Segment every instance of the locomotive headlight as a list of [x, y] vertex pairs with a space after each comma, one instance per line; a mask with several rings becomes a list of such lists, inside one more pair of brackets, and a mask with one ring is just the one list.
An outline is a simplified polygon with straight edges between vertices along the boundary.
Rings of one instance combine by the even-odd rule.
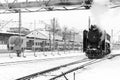
[[94, 39], [97, 37], [93, 36]]
[[97, 48], [93, 48], [91, 49], [95, 51], [96, 49]]

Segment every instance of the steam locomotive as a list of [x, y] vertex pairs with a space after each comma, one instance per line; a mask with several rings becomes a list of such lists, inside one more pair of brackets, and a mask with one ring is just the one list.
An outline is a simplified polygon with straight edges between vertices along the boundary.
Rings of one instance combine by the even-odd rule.
[[91, 25], [89, 29], [90, 30], [84, 30], [83, 33], [83, 52], [85, 52], [87, 57], [90, 59], [98, 59], [103, 57], [111, 53], [110, 44], [110, 35], [105, 32], [107, 31], [103, 30], [102, 30], [95, 25]]

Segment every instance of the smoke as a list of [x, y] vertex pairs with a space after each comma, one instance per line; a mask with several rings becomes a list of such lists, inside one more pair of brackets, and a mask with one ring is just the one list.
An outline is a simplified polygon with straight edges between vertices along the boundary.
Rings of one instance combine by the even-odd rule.
[[91, 22], [92, 24], [96, 24], [99, 28], [106, 30], [107, 33], [111, 34], [111, 30], [113, 30], [113, 36], [114, 34], [113, 40], [116, 40], [114, 41], [118, 40], [118, 35], [120, 35], [120, 30], [119, 25], [120, 27], [120, 21], [119, 23], [120, 19], [120, 7], [113, 8], [107, 7], [111, 5], [108, 4], [110, 3], [109, 0], [94, 0], [93, 4], [90, 11], [91, 12], [91, 16], [92, 20]]
[[94, 0], [93, 3], [93, 4], [91, 8], [91, 14], [92, 20], [92, 24], [95, 24], [101, 27], [103, 26], [101, 20], [102, 22], [102, 18], [109, 10], [109, 9], [107, 5], [109, 4], [109, 0]]

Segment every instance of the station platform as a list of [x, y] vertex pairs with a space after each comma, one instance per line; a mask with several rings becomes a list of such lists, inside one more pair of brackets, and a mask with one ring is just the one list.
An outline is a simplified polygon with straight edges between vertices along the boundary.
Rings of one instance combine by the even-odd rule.
[[0, 65], [4, 63], [15, 62], [25, 61], [36, 60], [40, 59], [43, 60], [47, 60], [61, 58], [70, 57], [83, 55], [85, 54], [80, 51], [67, 51], [63, 52], [65, 51], [61, 51], [57, 52], [59, 51], [56, 51], [52, 52], [54, 51], [50, 52], [52, 51], [46, 52], [37, 52], [25, 51], [25, 52], [21, 54], [21, 57], [17, 57], [16, 53], [10, 53], [6, 52], [4, 53], [0, 53]]
[[[58, 55], [58, 52], [43, 52], [45, 53], [41, 52], [37, 52], [35, 53], [37, 57], [34, 56], [34, 53], [30, 52], [31, 51], [27, 51], [23, 54], [27, 57], [20, 56], [22, 57], [16, 57], [16, 54], [12, 53], [11, 54], [12, 58], [11, 59], [7, 53], [6, 56], [1, 56], [0, 54], [0, 80], [15, 80], [21, 77], [26, 76], [30, 74], [45, 70], [53, 67], [61, 65], [75, 61], [83, 58], [84, 57], [82, 52], [77, 51], [73, 51], [67, 52], [67, 50], [64, 54], [64, 52], [60, 52]], [[40, 60], [35, 62], [29, 63], [30, 62], [22, 63], [19, 64], [20, 61], [29, 61], [32, 60]], [[18, 62], [18, 64], [10, 65], [9, 66], [9, 63], [10, 63], [12, 62]], [[5, 63], [8, 63], [8, 64], [8, 65], [6, 64], [4, 66], [4, 62]]]
[[[12, 58], [10, 58], [8, 53], [2, 54], [0, 54], [0, 80], [14, 80], [20, 78], [24, 76], [30, 75], [30, 74], [45, 70], [53, 67], [61, 65], [75, 61], [85, 58], [85, 53], [83, 53], [80, 51], [73, 51], [59, 52], [55, 51], [51, 53], [52, 52], [38, 52], [34, 53], [30, 51], [26, 51], [24, 54], [24, 56], [27, 56], [25, 57], [24, 58], [22, 53], [21, 57], [16, 57], [16, 54], [15, 53], [11, 53]], [[89, 79], [84, 77], [86, 74], [87, 76], [91, 78], [91, 79], [89, 80], [93, 80], [94, 76], [93, 78], [90, 77], [96, 73], [95, 71], [93, 74], [89, 73], [90, 72], [89, 69], [92, 70], [98, 66], [99, 65], [97, 64], [101, 65], [101, 63], [98, 63], [89, 68], [89, 66], [85, 71], [87, 72], [83, 73], [82, 71], [82, 73], [78, 71], [76, 74], [76, 78], [77, 78], [76, 80], [82, 79], [86, 80]], [[21, 63], [19, 64], [20, 61], [29, 61], [32, 60], [41, 60], [37, 62], [27, 63], [28, 62], [24, 63]], [[12, 65], [6, 65], [6, 64], [4, 65], [3, 63], [7, 63], [9, 64], [11, 62], [18, 62], [18, 64]], [[117, 54], [120, 52], [120, 51], [115, 50], [117, 51], [112, 51], [112, 53]], [[105, 68], [104, 67], [104, 63], [107, 63], [112, 60], [107, 60], [107, 62], [102, 62], [103, 66], [102, 68]], [[112, 67], [110, 66], [113, 66], [109, 64], [107, 67], [107, 68], [111, 69]], [[114, 62], [116, 60], [120, 57], [116, 57], [118, 58], [113, 59]], [[102, 69], [101, 70], [100, 74], [101, 72], [102, 74]], [[96, 71], [99, 73], [99, 71], [95, 70]], [[83, 77], [79, 77], [79, 76], [83, 76]], [[115, 64], [118, 64], [119, 62], [118, 60], [118, 63]], [[36, 57], [34, 55], [35, 53]], [[87, 75], [92, 75], [90, 76]], [[110, 64], [113, 64], [114, 65], [113, 63]], [[120, 65], [116, 65], [118, 66]], [[115, 68], [117, 66], [114, 67]], [[39, 78], [38, 80], [40, 80]], [[103, 80], [105, 80], [104, 78]], [[104, 69], [103, 70], [104, 72]]]
[[[86, 56], [84, 55], [86, 54], [81, 51], [61, 51], [57, 52], [59, 51], [53, 51], [55, 52], [51, 51], [47, 52], [49, 51], [45, 52], [34, 52], [27, 50], [23, 53], [22, 52], [21, 57], [17, 57], [16, 53], [8, 53], [8, 51], [3, 51], [5, 50], [2, 51], [1, 49], [0, 56], [0, 65], [7, 62], [9, 63], [10, 62], [15, 62], [19, 61], [17, 62], [23, 61], [38, 60], [39, 59], [43, 60], [47, 60], [61, 58], [69, 57], [78, 56], [82, 56], [80, 55]], [[120, 50], [114, 50], [113, 49], [112, 54], [120, 54]]]

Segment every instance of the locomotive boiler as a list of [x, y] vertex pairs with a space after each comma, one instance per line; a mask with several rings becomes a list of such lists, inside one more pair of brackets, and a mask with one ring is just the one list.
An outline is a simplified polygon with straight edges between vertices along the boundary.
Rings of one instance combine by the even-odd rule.
[[110, 36], [111, 35], [107, 34], [105, 30], [102, 30], [95, 25], [91, 25], [89, 29], [90, 30], [84, 30], [83, 33], [83, 52], [85, 52], [87, 57], [91, 59], [98, 59], [103, 57], [109, 54], [110, 54], [111, 51], [110, 46]]

